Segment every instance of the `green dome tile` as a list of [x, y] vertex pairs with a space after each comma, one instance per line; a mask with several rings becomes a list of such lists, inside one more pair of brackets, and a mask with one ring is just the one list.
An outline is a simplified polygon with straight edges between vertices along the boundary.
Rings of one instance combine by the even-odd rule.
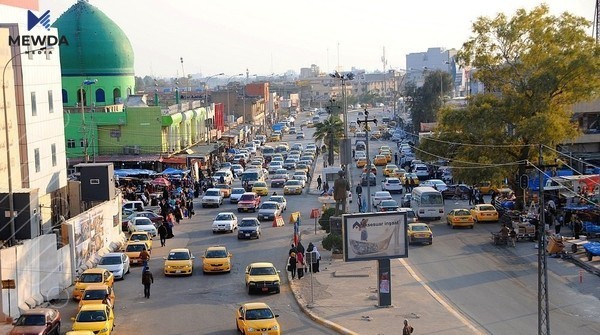
[[91, 77], [95, 76], [134, 75], [134, 54], [130, 41], [118, 25], [96, 7], [83, 0], [79, 0], [57, 19], [52, 26], [58, 28], [58, 35], [65, 35], [70, 45], [60, 45], [60, 55], [62, 76], [83, 76]]

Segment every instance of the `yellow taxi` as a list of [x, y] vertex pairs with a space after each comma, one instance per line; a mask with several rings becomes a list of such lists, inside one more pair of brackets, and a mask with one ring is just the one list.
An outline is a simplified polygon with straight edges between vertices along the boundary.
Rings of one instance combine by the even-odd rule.
[[274, 133], [273, 135], [272, 133], [269, 139], [269, 141], [273, 142], [277, 142], [281, 140], [281, 135], [279, 134]]
[[140, 241], [138, 242], [128, 242], [125, 246], [123, 252], [129, 257], [129, 261], [131, 265], [141, 265], [143, 262], [140, 257], [141, 252], [144, 250], [148, 250], [147, 245], [145, 242]]
[[247, 265], [245, 272], [245, 283], [249, 294], [256, 292], [269, 293], [267, 292], [273, 291], [276, 293], [280, 293], [280, 281], [279, 272], [272, 263], [264, 262], [257, 262]]
[[391, 153], [391, 150], [390, 146], [386, 145], [382, 145], [379, 149], [379, 151], [380, 155], [383, 151], [390, 151]]
[[176, 248], [169, 251], [168, 255], [164, 257], [164, 273], [166, 276], [171, 275], [192, 275], [193, 271], [193, 261], [195, 258], [192, 254], [189, 249], [185, 248]]
[[356, 167], [359, 168], [363, 168], [365, 167], [367, 163], [367, 159], [365, 158], [359, 158], [356, 162]]
[[207, 248], [203, 257], [203, 273], [222, 272], [231, 272], [231, 260], [232, 254], [228, 252], [226, 246], [212, 246]]
[[64, 335], [95, 335], [93, 331], [89, 330], [81, 330], [77, 331], [69, 331]]
[[260, 302], [244, 303], [236, 310], [236, 325], [237, 331], [243, 334], [279, 335], [281, 334], [281, 328], [276, 318], [280, 315], [275, 314], [267, 304]]
[[470, 211], [476, 223], [483, 222], [497, 222], [499, 219], [499, 213], [493, 205], [489, 204], [478, 204], [473, 207]]
[[305, 174], [310, 171], [310, 167], [308, 165], [304, 164], [297, 164], [296, 167], [295, 172], [298, 171], [304, 172]]
[[383, 175], [387, 177], [393, 177], [398, 168], [395, 164], [387, 164], [384, 169], [383, 171]]
[[100, 268], [94, 268], [85, 270], [75, 281], [75, 286], [73, 290], [73, 299], [77, 300], [81, 299], [86, 288], [91, 285], [96, 284], [103, 284], [112, 287], [114, 282], [114, 277], [112, 273], [108, 270]]
[[447, 224], [451, 226], [454, 230], [455, 227], [466, 227], [473, 228], [475, 222], [473, 217], [468, 209], [452, 209], [447, 215]]
[[474, 188], [479, 190], [482, 194], [490, 194], [496, 189], [492, 184], [490, 181], [481, 181], [483, 182], [476, 183], [474, 186]]
[[223, 198], [228, 198], [230, 197], [232, 192], [232, 188], [230, 185], [226, 184], [217, 184], [213, 186], [215, 187], [214, 188], [220, 189]]
[[391, 151], [382, 151], [380, 154], [385, 156], [388, 164], [390, 162], [392, 161], [392, 155]]
[[311, 120], [307, 120], [309, 121], [306, 121], [306, 126], [307, 128], [311, 128], [315, 127], [315, 125]]
[[97, 335], [110, 335], [114, 327], [114, 313], [113, 308], [105, 304], [88, 304], [81, 307], [76, 316], [70, 319], [73, 321], [72, 330], [75, 331], [91, 330]]
[[407, 180], [408, 180], [411, 185], [414, 186], [418, 186], [420, 182], [418, 176], [414, 173], [405, 173], [402, 178], [401, 181], [403, 185], [405, 185]]
[[396, 170], [391, 177], [395, 177], [401, 180], [402, 182], [402, 179], [406, 173], [406, 170], [400, 168]]
[[419, 243], [428, 244], [432, 244], [433, 233], [428, 225], [424, 223], [414, 222], [416, 223], [409, 223], [407, 231], [408, 240], [409, 244]]
[[253, 192], [261, 196], [267, 196], [269, 193], [268, 187], [266, 182], [262, 182], [258, 181], [254, 183], [252, 187], [252, 192]]
[[128, 242], [144, 242], [146, 245], [149, 252], [152, 250], [153, 242], [151, 237], [149, 233], [147, 232], [137, 231], [139, 232], [135, 232], [131, 233], [130, 238], [129, 236]]
[[82, 306], [90, 304], [105, 304], [113, 308], [115, 303], [115, 296], [114, 291], [112, 287], [104, 284], [91, 284], [85, 289], [81, 298], [79, 302], [78, 311]]
[[[376, 176], [377, 174], [377, 167], [375, 165], [371, 164], [370, 167], [371, 173], [375, 174]], [[363, 170], [364, 173], [368, 172], [368, 170], [369, 170], [367, 166], [365, 166]]]
[[387, 164], [388, 162], [388, 161], [385, 155], [376, 155], [373, 161], [374, 165], [377, 166], [383, 166]]

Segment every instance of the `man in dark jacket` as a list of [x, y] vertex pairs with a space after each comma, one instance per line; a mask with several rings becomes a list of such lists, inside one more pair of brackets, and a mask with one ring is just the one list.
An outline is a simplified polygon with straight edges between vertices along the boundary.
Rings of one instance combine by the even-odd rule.
[[164, 247], [166, 243], [166, 239], [168, 234], [168, 231], [166, 226], [166, 222], [163, 222], [158, 228], [158, 232], [160, 239], [161, 246]]
[[150, 289], [151, 285], [154, 281], [152, 273], [150, 271], [149, 267], [146, 267], [142, 275], [142, 283], [144, 286], [144, 294], [145, 298], [149, 299], [150, 297]]

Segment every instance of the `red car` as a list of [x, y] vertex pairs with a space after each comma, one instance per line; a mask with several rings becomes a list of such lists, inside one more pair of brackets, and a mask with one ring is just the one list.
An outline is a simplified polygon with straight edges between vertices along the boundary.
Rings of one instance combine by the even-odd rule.
[[238, 212], [247, 211], [257, 212], [256, 211], [259, 206], [260, 206], [261, 198], [260, 196], [253, 192], [245, 192], [240, 198], [238, 202], [237, 207]]
[[21, 315], [16, 321], [13, 328], [8, 335], [60, 335], [61, 317], [59, 310], [48, 308], [38, 308], [36, 309], [28, 310], [22, 313]]

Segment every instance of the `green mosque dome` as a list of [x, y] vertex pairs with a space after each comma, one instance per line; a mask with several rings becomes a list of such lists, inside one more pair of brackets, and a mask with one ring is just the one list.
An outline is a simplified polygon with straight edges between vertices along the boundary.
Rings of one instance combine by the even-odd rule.
[[60, 57], [62, 76], [84, 76], [88, 77], [124, 75], [134, 76], [134, 54], [130, 41], [120, 27], [100, 10], [85, 0], [79, 0], [56, 20], [52, 27], [58, 28], [58, 34], [67, 37], [68, 45], [64, 44], [60, 45]]

